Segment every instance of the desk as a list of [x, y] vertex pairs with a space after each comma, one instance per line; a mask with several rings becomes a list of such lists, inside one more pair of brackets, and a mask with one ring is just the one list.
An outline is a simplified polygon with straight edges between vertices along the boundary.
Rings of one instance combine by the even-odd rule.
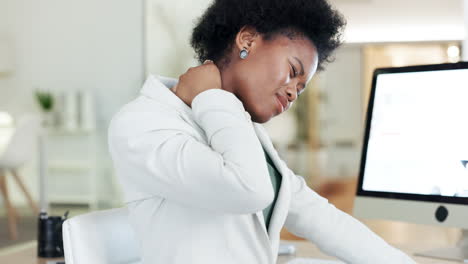
[[[424, 264], [431, 264], [435, 263], [442, 264], [455, 264], [461, 262], [445, 261], [436, 259], [421, 257], [415, 257], [411, 254], [415, 252], [419, 252], [435, 248], [454, 245], [458, 239], [461, 233], [460, 229], [420, 225], [405, 223], [401, 222], [387, 221], [365, 220], [364, 223], [371, 229], [387, 241], [412, 256], [417, 263]], [[0, 263], [31, 264], [45, 264], [47, 260], [36, 258], [36, 252], [37, 242], [28, 242], [15, 248], [4, 250], [0, 250]], [[328, 259], [335, 259], [320, 252], [315, 245], [305, 240], [295, 241], [289, 241], [283, 240], [282, 242], [296, 245], [297, 252], [296, 257], [308, 257]], [[293, 258], [289, 256], [279, 256], [277, 264], [284, 264]]]
[[15, 246], [9, 247], [5, 249], [0, 250], [0, 263], [24, 264], [46, 264], [50, 260], [63, 260], [63, 258], [46, 259], [44, 258], [37, 258], [37, 241], [31, 241]]
[[[414, 253], [419, 253], [436, 248], [449, 247], [456, 244], [461, 235], [461, 230], [457, 228], [452, 228], [424, 225], [420, 225], [402, 222], [378, 220], [360, 220], [367, 226], [386, 241], [408, 254], [418, 263], [425, 264], [435, 263], [442, 264], [454, 264], [463, 262], [447, 261], [438, 259], [414, 256]], [[296, 245], [296, 257], [307, 257], [329, 259], [337, 259], [324, 254], [313, 244], [305, 240], [295, 241], [291, 241], [283, 240], [282, 242]], [[277, 264], [283, 264], [294, 258], [290, 256], [279, 256]]]
[[[295, 256], [279, 256], [277, 264], [285, 264], [296, 257], [305, 257], [325, 259], [332, 260], [338, 260], [335, 258], [331, 257], [324, 254], [313, 244], [307, 241], [283, 241], [284, 243], [295, 244], [297, 252]], [[463, 262], [446, 261], [437, 259], [421, 257], [412, 255], [414, 252], [418, 252], [431, 249], [433, 247], [409, 246], [396, 246], [411, 256], [417, 263], [424, 264], [430, 264], [434, 263], [441, 264], [454, 264], [461, 263]]]

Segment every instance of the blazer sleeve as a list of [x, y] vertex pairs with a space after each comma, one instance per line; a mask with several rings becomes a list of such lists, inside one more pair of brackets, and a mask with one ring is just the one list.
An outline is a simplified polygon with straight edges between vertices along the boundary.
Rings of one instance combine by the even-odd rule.
[[308, 187], [304, 179], [300, 176], [296, 175], [288, 168], [288, 174], [291, 184], [291, 190], [292, 194], [290, 208], [286, 219], [285, 226], [290, 232], [298, 236], [305, 238], [314, 243], [325, 253], [336, 257], [348, 263], [355, 264], [392, 264], [396, 263], [403, 264], [412, 264], [416, 263], [408, 256], [399, 250], [391, 246], [356, 219], [336, 208], [325, 199]]
[[[144, 130], [118, 139], [114, 137], [112, 145], [120, 145], [120, 147], [113, 147], [111, 152], [118, 152], [114, 157], [126, 165], [125, 171], [131, 171], [132, 179], [130, 184], [137, 184], [139, 189], [150, 195], [157, 195], [184, 205], [218, 212], [244, 214], [256, 212], [268, 206], [272, 201], [274, 196], [262, 148], [251, 122], [240, 100], [232, 93], [219, 89], [209, 89], [199, 94], [193, 99], [192, 108], [194, 120], [205, 132], [208, 144], [201, 142], [191, 135], [184, 120], [175, 120], [168, 117], [154, 120], [155, 125], [147, 124]], [[142, 113], [131, 114], [112, 128], [116, 133], [121, 128], [132, 126], [133, 121], [136, 127], [151, 117], [135, 120], [143, 116], [155, 113]]]

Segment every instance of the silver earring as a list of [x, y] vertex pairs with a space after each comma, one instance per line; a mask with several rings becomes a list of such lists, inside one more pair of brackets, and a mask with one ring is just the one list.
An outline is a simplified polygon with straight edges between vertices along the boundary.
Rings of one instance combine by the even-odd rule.
[[240, 57], [241, 59], [245, 59], [248, 55], [248, 51], [246, 49], [242, 49], [240, 52]]

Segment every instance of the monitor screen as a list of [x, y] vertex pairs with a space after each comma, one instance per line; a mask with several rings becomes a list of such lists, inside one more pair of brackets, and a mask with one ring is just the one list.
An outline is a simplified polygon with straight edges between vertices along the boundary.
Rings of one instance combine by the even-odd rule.
[[468, 170], [465, 166], [468, 161], [468, 69], [463, 67], [456, 69], [432, 70], [421, 70], [405, 72], [383, 72], [374, 75], [373, 100], [369, 106], [368, 122], [367, 141], [365, 159], [361, 167], [361, 187], [363, 191], [381, 192], [458, 197], [468, 197]]

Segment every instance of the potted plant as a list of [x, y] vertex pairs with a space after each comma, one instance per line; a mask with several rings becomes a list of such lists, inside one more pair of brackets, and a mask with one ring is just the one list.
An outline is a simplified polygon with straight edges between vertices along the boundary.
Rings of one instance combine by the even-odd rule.
[[44, 116], [43, 122], [45, 126], [50, 126], [54, 124], [53, 115], [52, 111], [54, 106], [54, 98], [52, 93], [48, 91], [44, 91], [36, 90], [35, 92], [35, 96], [43, 112]]

